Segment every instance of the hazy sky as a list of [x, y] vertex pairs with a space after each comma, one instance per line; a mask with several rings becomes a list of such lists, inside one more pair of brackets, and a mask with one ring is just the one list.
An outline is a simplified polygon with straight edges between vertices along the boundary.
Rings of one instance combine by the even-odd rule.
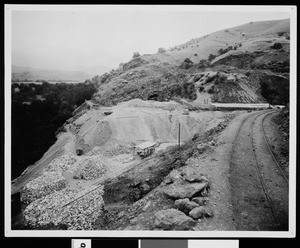
[[49, 69], [80, 70], [89, 67], [104, 65], [115, 68], [122, 62], [126, 62], [131, 59], [133, 52], [137, 51], [141, 54], [150, 53], [156, 53], [159, 47], [170, 47], [218, 30], [235, 26], [253, 21], [280, 19], [289, 18], [289, 12], [228, 12], [172, 11], [145, 11], [133, 10], [119, 11], [114, 11], [12, 11], [12, 64], [17, 65]]

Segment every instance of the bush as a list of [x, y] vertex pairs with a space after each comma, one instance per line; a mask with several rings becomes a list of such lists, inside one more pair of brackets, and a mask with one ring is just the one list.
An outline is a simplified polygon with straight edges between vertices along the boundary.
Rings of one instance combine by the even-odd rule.
[[194, 56], [198, 56], [197, 52], [196, 54], [195, 52]]
[[205, 87], [204, 86], [200, 86], [199, 88], [199, 92], [202, 92], [203, 91]]
[[193, 64], [193, 62], [188, 58], [187, 58], [183, 61], [190, 64]]
[[137, 58], [141, 56], [140, 55], [139, 52], [134, 52], [133, 54], [133, 58]]
[[215, 92], [215, 88], [214, 85], [210, 87], [207, 92], [211, 94], [213, 94]]
[[161, 47], [161, 48], [158, 49], [158, 53], [165, 53], [166, 51], [166, 49], [165, 49]]
[[209, 61], [212, 61], [215, 57], [216, 59], [216, 55], [210, 54], [208, 58]]
[[280, 43], [274, 43], [273, 46], [270, 47], [273, 49], [281, 49], [282, 48], [282, 44]]

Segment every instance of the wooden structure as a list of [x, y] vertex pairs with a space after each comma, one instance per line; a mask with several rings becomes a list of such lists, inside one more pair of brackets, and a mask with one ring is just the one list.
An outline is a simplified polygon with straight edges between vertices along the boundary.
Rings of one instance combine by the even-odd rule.
[[145, 142], [144, 142], [140, 144], [135, 147], [135, 153], [141, 157], [142, 158], [144, 158], [150, 155], [154, 152], [156, 145], [156, 143], [155, 142], [147, 141]]

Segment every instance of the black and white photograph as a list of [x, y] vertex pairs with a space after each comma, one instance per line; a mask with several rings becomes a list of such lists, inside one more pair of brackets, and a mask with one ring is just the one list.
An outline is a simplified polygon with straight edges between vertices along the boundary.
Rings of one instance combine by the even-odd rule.
[[296, 211], [295, 207], [296, 177], [296, 6], [282, 6], [117, 5], [5, 5], [5, 235], [15, 237], [37, 236], [158, 237], [224, 237], [228, 236], [271, 237], [295, 237]]

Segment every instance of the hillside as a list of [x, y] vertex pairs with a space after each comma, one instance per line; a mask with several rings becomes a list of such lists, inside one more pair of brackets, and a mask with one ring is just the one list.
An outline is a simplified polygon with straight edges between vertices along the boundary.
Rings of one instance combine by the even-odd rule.
[[144, 100], [152, 99], [162, 101], [170, 100], [174, 97], [186, 98], [192, 101], [209, 103], [213, 102], [236, 103], [261, 103], [269, 101], [262, 96], [261, 82], [269, 77], [278, 77], [283, 84], [288, 85], [289, 61], [289, 20], [281, 20], [250, 23], [216, 32], [190, 41], [181, 45], [150, 55], [137, 55], [130, 61], [122, 65], [117, 69], [100, 76], [94, 77], [91, 81], [98, 84], [98, 93], [94, 96], [93, 101], [102, 105], [110, 106], [120, 102], [136, 98]]
[[[219, 103], [233, 103], [239, 105], [246, 103], [259, 104], [268, 107], [267, 103], [282, 105], [289, 101], [289, 20], [255, 22], [219, 31], [187, 42], [167, 50], [161, 49], [155, 54], [140, 55], [135, 52], [133, 59], [108, 73], [101, 74], [85, 81], [98, 88], [90, 101], [86, 101], [73, 111], [73, 116], [65, 122], [57, 136], [57, 142], [49, 148], [43, 157], [12, 182], [12, 193], [19, 198], [26, 208], [22, 213], [24, 223], [22, 228], [45, 229], [61, 229], [80, 230], [84, 229], [119, 230], [203, 230], [209, 226], [213, 230], [233, 230], [230, 200], [230, 186], [228, 180], [230, 161], [230, 147], [233, 143], [240, 124], [250, 116], [259, 115], [261, 112], [219, 110], [214, 104]], [[190, 210], [200, 205], [206, 210], [193, 219], [205, 218], [197, 222], [198, 229], [191, 229], [197, 223], [184, 214], [190, 214]], [[174, 217], [174, 222], [180, 219], [189, 223], [178, 226], [163, 226], [164, 218], [167, 222]], [[206, 208], [207, 201], [216, 214]], [[138, 156], [145, 151], [149, 157]]]
[[81, 82], [87, 79], [96, 76], [94, 75], [105, 73], [111, 69], [105, 66], [101, 66], [90, 68], [85, 69], [87, 70], [79, 71], [74, 71], [54, 70], [50, 70], [28, 67], [14, 66], [13, 64], [12, 69], [12, 82], [33, 81], [39, 80], [42, 81], [70, 81]]

